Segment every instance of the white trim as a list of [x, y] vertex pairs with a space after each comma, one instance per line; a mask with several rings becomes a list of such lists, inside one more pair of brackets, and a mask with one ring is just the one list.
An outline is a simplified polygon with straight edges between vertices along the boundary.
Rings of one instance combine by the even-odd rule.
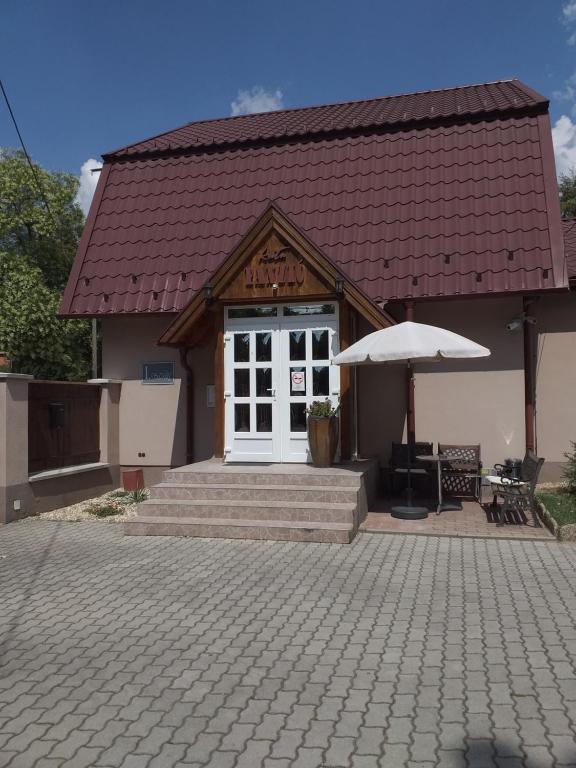
[[119, 384], [123, 383], [122, 380], [115, 379], [97, 378], [92, 379], [88, 379], [86, 383], [91, 384], [98, 384], [102, 385], [107, 384]]
[[0, 372], [0, 380], [12, 379], [19, 380], [30, 380], [35, 379], [33, 375], [22, 374], [18, 374], [7, 372]]
[[29, 475], [28, 480], [30, 483], [66, 476], [97, 470], [108, 468], [112, 466], [111, 464], [103, 462], [97, 462], [95, 463], [91, 463], [42, 471]]

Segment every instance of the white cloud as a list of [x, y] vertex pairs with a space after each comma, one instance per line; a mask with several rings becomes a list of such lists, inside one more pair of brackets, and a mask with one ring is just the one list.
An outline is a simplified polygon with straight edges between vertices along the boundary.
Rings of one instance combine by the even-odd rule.
[[102, 168], [102, 163], [94, 159], [90, 158], [82, 164], [80, 175], [80, 183], [76, 197], [76, 202], [82, 209], [87, 216], [99, 177], [99, 173], [91, 173], [92, 169]]
[[559, 175], [570, 172], [576, 167], [576, 122], [573, 122], [570, 117], [563, 115], [556, 122], [552, 129], [552, 135], [555, 154], [557, 174]]
[[239, 90], [236, 99], [231, 102], [231, 115], [234, 116], [250, 114], [261, 112], [268, 112], [278, 110], [284, 108], [283, 99], [283, 92], [279, 89], [272, 91], [266, 91], [262, 86], [255, 86], [247, 90]]
[[[562, 21], [565, 26], [570, 29], [576, 24], [576, 0], [569, 0], [569, 2], [565, 3], [562, 8]], [[574, 30], [567, 41], [569, 45], [576, 45], [576, 33]]]
[[576, 0], [571, 0], [565, 4], [562, 9], [562, 15], [564, 23], [568, 24], [576, 21]]
[[569, 102], [572, 104], [572, 114], [576, 114], [576, 72], [566, 80], [562, 89], [554, 91], [552, 95], [556, 99]]

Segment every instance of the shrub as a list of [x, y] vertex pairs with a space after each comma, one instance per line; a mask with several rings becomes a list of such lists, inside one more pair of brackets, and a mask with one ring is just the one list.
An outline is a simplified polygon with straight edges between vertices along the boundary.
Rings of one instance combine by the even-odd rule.
[[144, 501], [148, 498], [149, 493], [146, 488], [140, 488], [128, 493], [130, 494], [128, 497], [131, 503], [140, 503]]
[[128, 500], [132, 492], [121, 489], [118, 490], [113, 491], [108, 494], [108, 498], [123, 500]]
[[316, 418], [327, 418], [336, 414], [337, 410], [333, 406], [331, 402], [327, 397], [325, 401], [313, 401], [306, 412], [309, 417]]
[[108, 498], [115, 499], [122, 503], [140, 503], [148, 498], [149, 492], [146, 488], [141, 488], [134, 491], [129, 491], [121, 489], [110, 492], [107, 496]]
[[571, 443], [572, 447], [572, 451], [564, 453], [564, 457], [568, 460], [563, 470], [563, 475], [566, 481], [568, 492], [573, 495], [576, 495], [576, 443], [572, 441]]
[[99, 518], [111, 517], [117, 515], [122, 514], [123, 510], [117, 506], [111, 504], [107, 504], [95, 504], [88, 508], [88, 512], [93, 515]]

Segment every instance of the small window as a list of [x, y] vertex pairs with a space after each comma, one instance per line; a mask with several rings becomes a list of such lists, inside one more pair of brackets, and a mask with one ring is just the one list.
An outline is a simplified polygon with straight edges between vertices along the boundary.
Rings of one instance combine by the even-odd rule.
[[284, 306], [284, 316], [301, 316], [320, 315], [335, 314], [335, 305], [331, 304], [316, 304], [314, 305], [300, 305]]
[[228, 310], [228, 317], [231, 319], [235, 319], [271, 317], [277, 317], [277, 307], [246, 307], [244, 308], [233, 308]]

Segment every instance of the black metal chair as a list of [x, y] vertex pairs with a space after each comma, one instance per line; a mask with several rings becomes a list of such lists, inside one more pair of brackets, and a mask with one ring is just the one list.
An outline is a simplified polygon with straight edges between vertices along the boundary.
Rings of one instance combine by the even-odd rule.
[[[497, 476], [489, 478], [494, 496], [493, 507], [499, 509], [498, 518], [498, 525], [505, 525], [509, 511], [523, 515], [529, 510], [533, 515], [535, 510], [535, 491], [539, 475], [545, 459], [539, 457], [532, 451], [528, 449], [522, 462], [520, 477], [512, 477], [506, 474], [507, 467], [503, 465], [495, 465]], [[498, 497], [502, 498], [502, 505], [498, 508]]]
[[482, 468], [481, 455], [481, 448], [480, 444], [468, 445], [439, 444], [438, 449], [439, 455], [450, 457], [454, 457], [454, 462], [442, 463], [442, 487], [445, 492], [454, 496], [472, 496], [479, 504], [481, 500], [481, 472]]

